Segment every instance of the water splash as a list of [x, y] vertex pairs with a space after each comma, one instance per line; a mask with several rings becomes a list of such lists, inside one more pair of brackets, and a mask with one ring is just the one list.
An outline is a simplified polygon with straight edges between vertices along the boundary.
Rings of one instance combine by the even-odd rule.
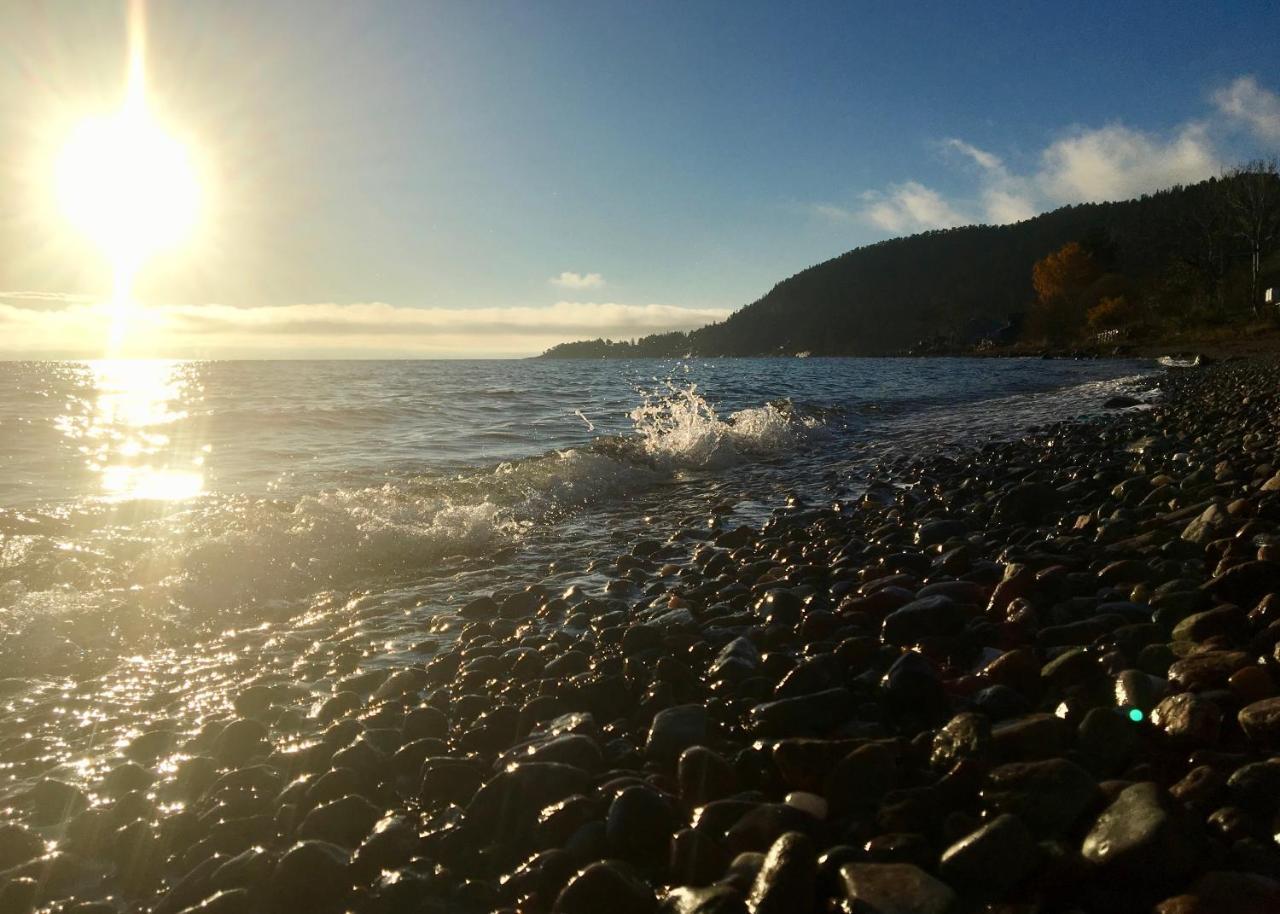
[[771, 403], [734, 412], [722, 420], [716, 410], [698, 390], [697, 383], [682, 388], [669, 381], [658, 393], [645, 395], [642, 403], [630, 413], [643, 453], [658, 466], [670, 469], [722, 469], [751, 457], [769, 457], [788, 451], [820, 424], [814, 417], [797, 417], [789, 401]]

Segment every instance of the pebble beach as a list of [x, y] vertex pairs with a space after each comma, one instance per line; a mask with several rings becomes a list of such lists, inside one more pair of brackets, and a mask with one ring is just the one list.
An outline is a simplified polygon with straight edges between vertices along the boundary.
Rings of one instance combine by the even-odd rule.
[[[859, 498], [838, 502], [798, 498], [757, 527], [708, 523], [661, 540], [638, 538], [610, 561], [610, 584], [592, 594], [533, 581], [458, 605], [458, 635], [421, 664], [368, 670], [334, 669], [332, 693], [319, 705], [288, 680], [249, 684], [194, 736], [158, 729], [134, 737], [91, 785], [45, 776], [17, 798], [0, 830], [0, 912], [248, 914], [297, 911], [684, 914], [848, 911], [852, 914], [1127, 914], [1263, 914], [1280, 910], [1280, 538], [1280, 362], [1245, 360], [1169, 370], [1153, 403], [1039, 428], [1014, 440], [933, 456], [893, 473], [871, 474]], [[0, 755], [21, 761], [22, 735], [6, 736]]]

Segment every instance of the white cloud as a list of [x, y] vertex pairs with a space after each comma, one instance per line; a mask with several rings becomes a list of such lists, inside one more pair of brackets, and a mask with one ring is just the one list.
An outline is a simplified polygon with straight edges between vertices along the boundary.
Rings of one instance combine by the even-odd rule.
[[1036, 185], [1048, 200], [1055, 203], [1092, 202], [1125, 199], [1176, 184], [1199, 181], [1221, 170], [1221, 162], [1204, 124], [1187, 124], [1167, 138], [1116, 124], [1092, 130], [1079, 130], [1051, 144], [1041, 155], [1041, 167], [1035, 178]]
[[1022, 221], [1034, 217], [1038, 211], [1033, 201], [1028, 195], [1009, 190], [992, 187], [983, 192], [983, 204], [986, 222], [990, 224], [1001, 225]]
[[602, 288], [606, 284], [602, 274], [593, 272], [582, 274], [570, 271], [565, 271], [549, 280], [552, 284], [562, 288], [578, 290]]
[[1280, 94], [1261, 86], [1254, 76], [1242, 76], [1212, 94], [1213, 110], [1199, 120], [1189, 120], [1167, 131], [1147, 131], [1116, 122], [1098, 127], [1077, 126], [1063, 131], [1030, 159], [1032, 165], [1017, 171], [997, 154], [956, 136], [939, 140], [934, 148], [963, 157], [969, 189], [946, 195], [916, 179], [861, 194], [863, 205], [851, 208], [834, 201], [809, 204], [808, 211], [829, 221], [867, 225], [895, 234], [974, 223], [1005, 224], [1023, 220], [1063, 204], [1123, 200], [1176, 185], [1198, 182], [1221, 172], [1226, 164], [1239, 160], [1241, 134], [1246, 131], [1253, 138], [1253, 152], [1280, 151]]
[[76, 293], [16, 290], [12, 291], [0, 290], [0, 301], [11, 301], [42, 303], [92, 303], [96, 299], [92, 296]]
[[[957, 152], [979, 167], [975, 188], [951, 197], [914, 180], [861, 194], [864, 205], [856, 210], [828, 202], [811, 204], [810, 211], [831, 221], [863, 223], [896, 235], [975, 223], [1004, 224], [1021, 221], [1062, 204], [1126, 199], [1174, 185], [1196, 182], [1221, 171], [1224, 163], [1207, 123], [1189, 122], [1167, 134], [1137, 130], [1120, 124], [1074, 129], [1050, 143], [1038, 155], [1036, 168], [1028, 173], [1015, 173], [995, 154], [955, 137], [940, 142], [941, 149]], [[1235, 110], [1245, 111], [1255, 132], [1274, 129], [1280, 142], [1280, 97], [1238, 80], [1231, 91]]]
[[[584, 303], [561, 301], [549, 306], [463, 309], [398, 307], [384, 303], [335, 304], [327, 303], [242, 308], [218, 304], [149, 306], [139, 311], [126, 328], [128, 356], [287, 356], [321, 353], [441, 357], [534, 355], [559, 342], [594, 337], [630, 338], [670, 330], [690, 330], [727, 317], [729, 309], [691, 308], [657, 304]], [[0, 303], [0, 357], [59, 355], [82, 357], [100, 355], [111, 332], [111, 309], [101, 305], [72, 303], [60, 308], [32, 308]]]
[[891, 186], [887, 193], [870, 195], [863, 213], [870, 222], [888, 231], [900, 233], [958, 226], [968, 221], [936, 191], [917, 182], [910, 181], [902, 184]]
[[944, 148], [953, 149], [970, 158], [984, 169], [991, 171], [1003, 170], [1003, 161], [993, 153], [988, 152], [957, 138], [950, 138], [943, 141]]
[[1262, 140], [1273, 143], [1280, 143], [1280, 96], [1260, 86], [1253, 76], [1241, 76], [1228, 86], [1214, 93], [1213, 100], [1219, 112], [1228, 119], [1243, 124]]

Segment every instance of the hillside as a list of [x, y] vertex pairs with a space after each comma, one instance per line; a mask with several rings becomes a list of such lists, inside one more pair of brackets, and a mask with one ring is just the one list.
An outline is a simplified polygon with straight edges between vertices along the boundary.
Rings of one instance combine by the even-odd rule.
[[1137, 305], [1164, 318], [1177, 313], [1189, 320], [1220, 321], [1250, 300], [1246, 278], [1251, 251], [1237, 229], [1240, 190], [1251, 178], [1265, 178], [1270, 220], [1274, 221], [1276, 176], [1265, 169], [1166, 190], [1130, 201], [1069, 206], [1008, 226], [979, 225], [923, 233], [858, 248], [782, 280], [760, 299], [742, 308], [723, 321], [690, 332], [660, 334], [629, 342], [585, 341], [554, 346], [544, 357], [737, 356], [810, 352], [815, 355], [874, 355], [902, 351], [924, 338], [966, 340], [1027, 311], [1035, 300], [1031, 272], [1037, 261], [1070, 242], [1080, 242], [1097, 263], [1107, 289], [1123, 289]]

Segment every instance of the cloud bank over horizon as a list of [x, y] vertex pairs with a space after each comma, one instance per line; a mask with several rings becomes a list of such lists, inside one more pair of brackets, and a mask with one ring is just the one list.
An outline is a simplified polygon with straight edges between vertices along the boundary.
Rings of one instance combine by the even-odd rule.
[[[726, 317], [729, 309], [561, 301], [545, 307], [445, 308], [402, 307], [380, 302], [346, 304], [318, 303], [279, 306], [239, 307], [220, 304], [139, 306], [127, 323], [122, 355], [133, 357], [328, 357], [338, 353], [352, 357], [517, 357], [535, 355], [558, 343], [578, 338], [630, 338], [667, 330], [689, 330]], [[60, 296], [56, 293], [0, 292], [0, 357], [90, 358], [100, 356], [112, 329], [113, 313], [109, 306], [84, 301], [82, 296]]]
[[1021, 221], [1062, 205], [1127, 199], [1177, 184], [1194, 183], [1219, 173], [1238, 160], [1230, 156], [1231, 139], [1242, 134], [1267, 150], [1280, 150], [1280, 96], [1246, 74], [1210, 94], [1212, 110], [1202, 118], [1188, 120], [1167, 131], [1141, 130], [1117, 121], [1098, 127], [1073, 126], [1065, 129], [1034, 156], [1034, 167], [1017, 172], [999, 155], [959, 137], [946, 137], [935, 143], [945, 159], [964, 168], [972, 190], [950, 196], [916, 178], [861, 193], [858, 204], [814, 203], [812, 213], [830, 221], [860, 224], [894, 234], [905, 234], [977, 223], [1004, 224]]

